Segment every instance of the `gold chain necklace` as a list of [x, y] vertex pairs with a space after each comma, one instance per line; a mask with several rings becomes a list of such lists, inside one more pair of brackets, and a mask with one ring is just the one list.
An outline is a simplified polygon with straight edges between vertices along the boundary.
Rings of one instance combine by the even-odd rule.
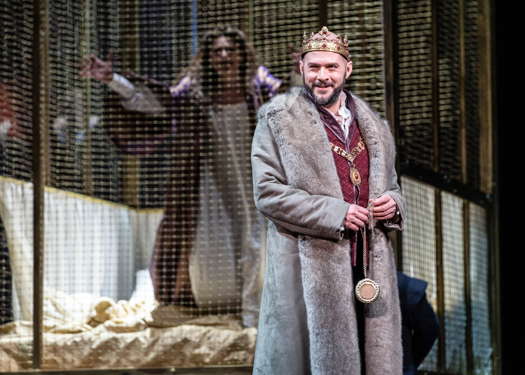
[[361, 176], [359, 172], [354, 163], [355, 158], [365, 149], [365, 144], [360, 137], [357, 145], [349, 152], [347, 152], [342, 148], [331, 143], [330, 144], [332, 150], [337, 154], [347, 159], [350, 165], [350, 179], [351, 183], [355, 186], [359, 186], [362, 181]]

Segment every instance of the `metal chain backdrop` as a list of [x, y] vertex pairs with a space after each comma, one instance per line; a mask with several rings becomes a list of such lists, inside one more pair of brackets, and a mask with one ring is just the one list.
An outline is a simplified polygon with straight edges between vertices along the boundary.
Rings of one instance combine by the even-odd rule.
[[[367, 100], [389, 122], [396, 137], [401, 185], [408, 203], [408, 221], [398, 245], [399, 270], [428, 282], [427, 296], [440, 319], [440, 338], [420, 369], [435, 374], [490, 374], [499, 372], [498, 319], [495, 292], [497, 249], [494, 245], [492, 126], [491, 114], [490, 5], [489, 0], [357, 0], [353, 1], [285, 0], [108, 0], [0, 1], [0, 183], [0, 372], [20, 372], [31, 369], [45, 370], [178, 368], [216, 366], [242, 366], [249, 371], [255, 346], [258, 300], [264, 272], [265, 224], [253, 207], [249, 153], [257, 108], [273, 96], [303, 82], [294, 69], [294, 56], [305, 32], [317, 32], [322, 24], [349, 38], [354, 71], [347, 87]], [[214, 54], [238, 52], [241, 76], [234, 86], [222, 87], [213, 71]], [[104, 78], [80, 76], [88, 62], [111, 68], [114, 74]], [[233, 45], [217, 46], [219, 28]], [[227, 93], [240, 93], [241, 100], [229, 102]]]

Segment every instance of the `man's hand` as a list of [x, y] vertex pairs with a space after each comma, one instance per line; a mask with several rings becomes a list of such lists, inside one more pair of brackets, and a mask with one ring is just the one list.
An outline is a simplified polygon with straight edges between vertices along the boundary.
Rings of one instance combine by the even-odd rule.
[[387, 220], [392, 218], [395, 216], [397, 209], [397, 205], [393, 198], [387, 194], [385, 194], [376, 199], [371, 201], [373, 208], [372, 212], [374, 219], [379, 220]]
[[361, 228], [365, 226], [368, 221], [368, 210], [365, 208], [355, 204], [351, 204], [347, 212], [344, 223], [345, 227], [346, 227], [352, 230], [357, 231]]
[[107, 61], [103, 61], [93, 54], [87, 55], [83, 60], [80, 73], [81, 76], [87, 78], [93, 78], [97, 80], [105, 83], [109, 83], [113, 79], [112, 58], [111, 52], [108, 56]]

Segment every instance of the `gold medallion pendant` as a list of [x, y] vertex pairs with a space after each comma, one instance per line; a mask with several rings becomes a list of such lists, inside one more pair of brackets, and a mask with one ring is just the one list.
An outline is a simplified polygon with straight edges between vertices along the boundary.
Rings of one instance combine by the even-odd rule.
[[351, 166], [350, 169], [350, 179], [353, 185], [357, 186], [360, 185], [361, 181], [361, 177], [359, 172], [356, 167]]
[[356, 286], [355, 289], [356, 298], [361, 302], [366, 303], [370, 303], [374, 301], [378, 298], [380, 293], [380, 289], [379, 284], [372, 280], [368, 278], [363, 278], [365, 279], [360, 280]]

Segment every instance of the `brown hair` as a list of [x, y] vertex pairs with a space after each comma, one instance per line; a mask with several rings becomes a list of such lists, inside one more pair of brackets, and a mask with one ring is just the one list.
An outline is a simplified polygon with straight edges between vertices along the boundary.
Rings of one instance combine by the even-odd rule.
[[231, 40], [239, 51], [240, 57], [239, 73], [241, 80], [242, 89], [248, 93], [252, 88], [252, 82], [257, 68], [254, 49], [249, 43], [245, 35], [241, 30], [228, 26], [220, 26], [215, 29], [206, 33], [203, 38], [199, 51], [192, 61], [188, 68], [183, 72], [183, 76], [189, 76], [196, 81], [200, 89], [205, 96], [212, 96], [219, 91], [218, 82], [218, 74], [211, 64], [211, 55], [213, 48], [214, 41], [219, 37], [223, 36]]

